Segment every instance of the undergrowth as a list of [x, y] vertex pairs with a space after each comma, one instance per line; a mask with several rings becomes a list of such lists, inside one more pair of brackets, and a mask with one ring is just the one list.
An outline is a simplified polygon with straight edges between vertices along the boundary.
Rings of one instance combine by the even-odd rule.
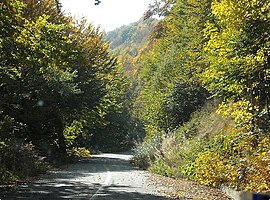
[[50, 167], [48, 163], [44, 162], [43, 158], [38, 156], [37, 152], [34, 149], [32, 144], [22, 144], [17, 141], [7, 143], [2, 141], [0, 144], [0, 184], [8, 184], [13, 183], [19, 180], [23, 180], [37, 175], [46, 172]]
[[74, 147], [72, 148], [67, 150], [67, 155], [70, 161], [76, 161], [80, 159], [85, 157], [89, 157], [91, 154], [89, 150], [83, 147]]
[[147, 169], [150, 165], [153, 161], [154, 162], [156, 157], [157, 157], [160, 147], [161, 143], [163, 139], [163, 135], [161, 134], [156, 134], [154, 137], [141, 143], [138, 143], [134, 149], [133, 148], [134, 154], [134, 155], [132, 159], [132, 163], [137, 166], [143, 169]]
[[194, 113], [190, 121], [179, 127], [176, 131], [159, 136], [163, 140], [157, 140], [153, 138], [143, 143], [135, 149], [134, 163], [139, 165], [142, 164], [143, 168], [147, 168], [151, 171], [162, 175], [176, 178], [183, 177], [197, 181], [202, 184], [217, 187], [224, 184], [238, 190], [248, 190], [258, 192], [270, 192], [270, 138], [269, 129], [267, 125], [267, 117], [265, 113], [256, 116], [256, 126], [254, 126], [254, 116], [247, 113], [252, 110], [249, 106], [248, 102], [240, 101], [227, 106], [223, 104], [213, 103], [207, 104], [201, 111]]
[[[52, 164], [45, 161], [47, 157], [41, 157], [35, 149], [32, 144], [22, 144], [18, 141], [10, 143], [0, 142], [0, 184], [9, 184], [14, 183], [18, 181], [25, 180], [32, 177], [37, 176], [48, 171], [52, 167]], [[73, 162], [78, 160], [84, 157], [90, 156], [90, 151], [84, 148], [72, 148], [67, 151], [67, 157], [63, 163], [63, 160], [59, 160], [55, 163], [53, 165], [57, 166], [64, 164], [68, 162]]]

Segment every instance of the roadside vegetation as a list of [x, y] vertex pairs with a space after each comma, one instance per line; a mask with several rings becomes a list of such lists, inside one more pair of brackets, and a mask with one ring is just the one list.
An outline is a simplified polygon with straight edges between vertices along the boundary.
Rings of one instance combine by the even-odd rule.
[[196, 1], [175, 0], [177, 1], [162, 1], [158, 4], [153, 5], [147, 13], [146, 17], [155, 14], [163, 14], [164, 18], [155, 26], [158, 31], [154, 33], [142, 49], [140, 54], [135, 58], [135, 70], [137, 74], [137, 94], [134, 106], [134, 113], [144, 124], [146, 135], [145, 141], [136, 147], [133, 162], [141, 167], [162, 175], [177, 178], [187, 178], [209, 186], [217, 186], [225, 185], [238, 190], [247, 190], [259, 192], [270, 192], [270, 186], [270, 113], [269, 109], [270, 73], [269, 59], [270, 42], [269, 38], [270, 30], [270, 3], [266, 1], [206, 0]]

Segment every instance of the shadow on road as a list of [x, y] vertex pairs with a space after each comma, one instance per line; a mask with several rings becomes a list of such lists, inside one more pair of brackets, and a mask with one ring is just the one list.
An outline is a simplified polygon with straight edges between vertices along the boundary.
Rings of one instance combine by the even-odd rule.
[[[92, 200], [96, 199], [107, 200], [146, 200], [165, 200], [169, 198], [153, 195], [155, 194], [144, 194], [137, 192], [130, 192], [131, 187], [124, 186], [114, 185], [103, 187], [99, 184], [93, 184], [90, 188], [88, 184], [77, 183], [63, 182], [57, 185], [53, 182], [44, 183], [32, 184], [28, 186], [22, 186], [19, 188], [4, 192], [0, 196], [0, 200], [12, 200], [16, 199], [23, 200], [52, 200], [71, 199]], [[137, 188], [132, 188], [135, 190]], [[99, 192], [96, 194], [97, 190]]]
[[[136, 168], [131, 165], [130, 162], [130, 161], [117, 158], [112, 158], [96, 157], [92, 157], [94, 158], [89, 158], [80, 162], [80, 165], [85, 166], [83, 171], [82, 169], [79, 171], [83, 172], [100, 173], [108, 171], [106, 170], [108, 169], [103, 166], [110, 166], [110, 171], [116, 172], [119, 171], [123, 172], [124, 171], [129, 171], [136, 170]], [[77, 166], [75, 165], [71, 165], [66, 168], [68, 169], [72, 169]], [[91, 165], [92, 167], [90, 168], [87, 166]]]
[[155, 192], [150, 192], [146, 189], [148, 188], [147, 184], [139, 184], [142, 178], [139, 174], [140, 172], [133, 167], [125, 157], [122, 159], [120, 154], [104, 154], [99, 156], [86, 159], [78, 163], [69, 165], [62, 170], [52, 172], [41, 179], [33, 182], [32, 183], [22, 184], [16, 187], [6, 190], [0, 191], [0, 200], [47, 200], [70, 199], [95, 200], [93, 199], [110, 200], [137, 200], [141, 199], [158, 200], [164, 200], [168, 198], [159, 195]]

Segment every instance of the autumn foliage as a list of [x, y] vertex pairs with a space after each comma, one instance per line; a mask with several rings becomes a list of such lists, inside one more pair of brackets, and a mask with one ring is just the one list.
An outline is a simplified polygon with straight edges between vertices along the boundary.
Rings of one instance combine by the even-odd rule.
[[[158, 133], [164, 133], [163, 141], [154, 161], [152, 161], [149, 169], [167, 176], [178, 177], [187, 177], [206, 185], [219, 186], [224, 184], [239, 190], [248, 190], [260, 192], [270, 191], [270, 144], [269, 125], [270, 115], [269, 106], [270, 76], [269, 59], [270, 42], [269, 38], [270, 30], [270, 5], [268, 1], [258, 0], [239, 1], [235, 0], [204, 0], [200, 1], [190, 0], [177, 0], [168, 6], [164, 18], [160, 23], [162, 32], [161, 37], [152, 38], [148, 50], [138, 58], [138, 94], [135, 105], [135, 111], [137, 115], [144, 123], [147, 136], [146, 144]], [[154, 13], [161, 9], [156, 7], [153, 11]]]

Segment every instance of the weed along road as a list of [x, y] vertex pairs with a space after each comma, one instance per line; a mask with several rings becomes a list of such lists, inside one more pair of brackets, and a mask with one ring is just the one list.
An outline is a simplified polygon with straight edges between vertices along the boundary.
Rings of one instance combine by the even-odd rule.
[[20, 185], [7, 191], [1, 191], [0, 196], [1, 200], [25, 199], [29, 200], [74, 199], [96, 200], [94, 199], [109, 200], [140, 200], [138, 199], [161, 200], [168, 199], [165, 195], [159, 192], [163, 188], [159, 188], [150, 183], [147, 177], [147, 172], [138, 170], [132, 166], [129, 162], [131, 155], [125, 154], [101, 154], [82, 161], [78, 163], [69, 165], [62, 170], [53, 171], [39, 180], [29, 183]]

